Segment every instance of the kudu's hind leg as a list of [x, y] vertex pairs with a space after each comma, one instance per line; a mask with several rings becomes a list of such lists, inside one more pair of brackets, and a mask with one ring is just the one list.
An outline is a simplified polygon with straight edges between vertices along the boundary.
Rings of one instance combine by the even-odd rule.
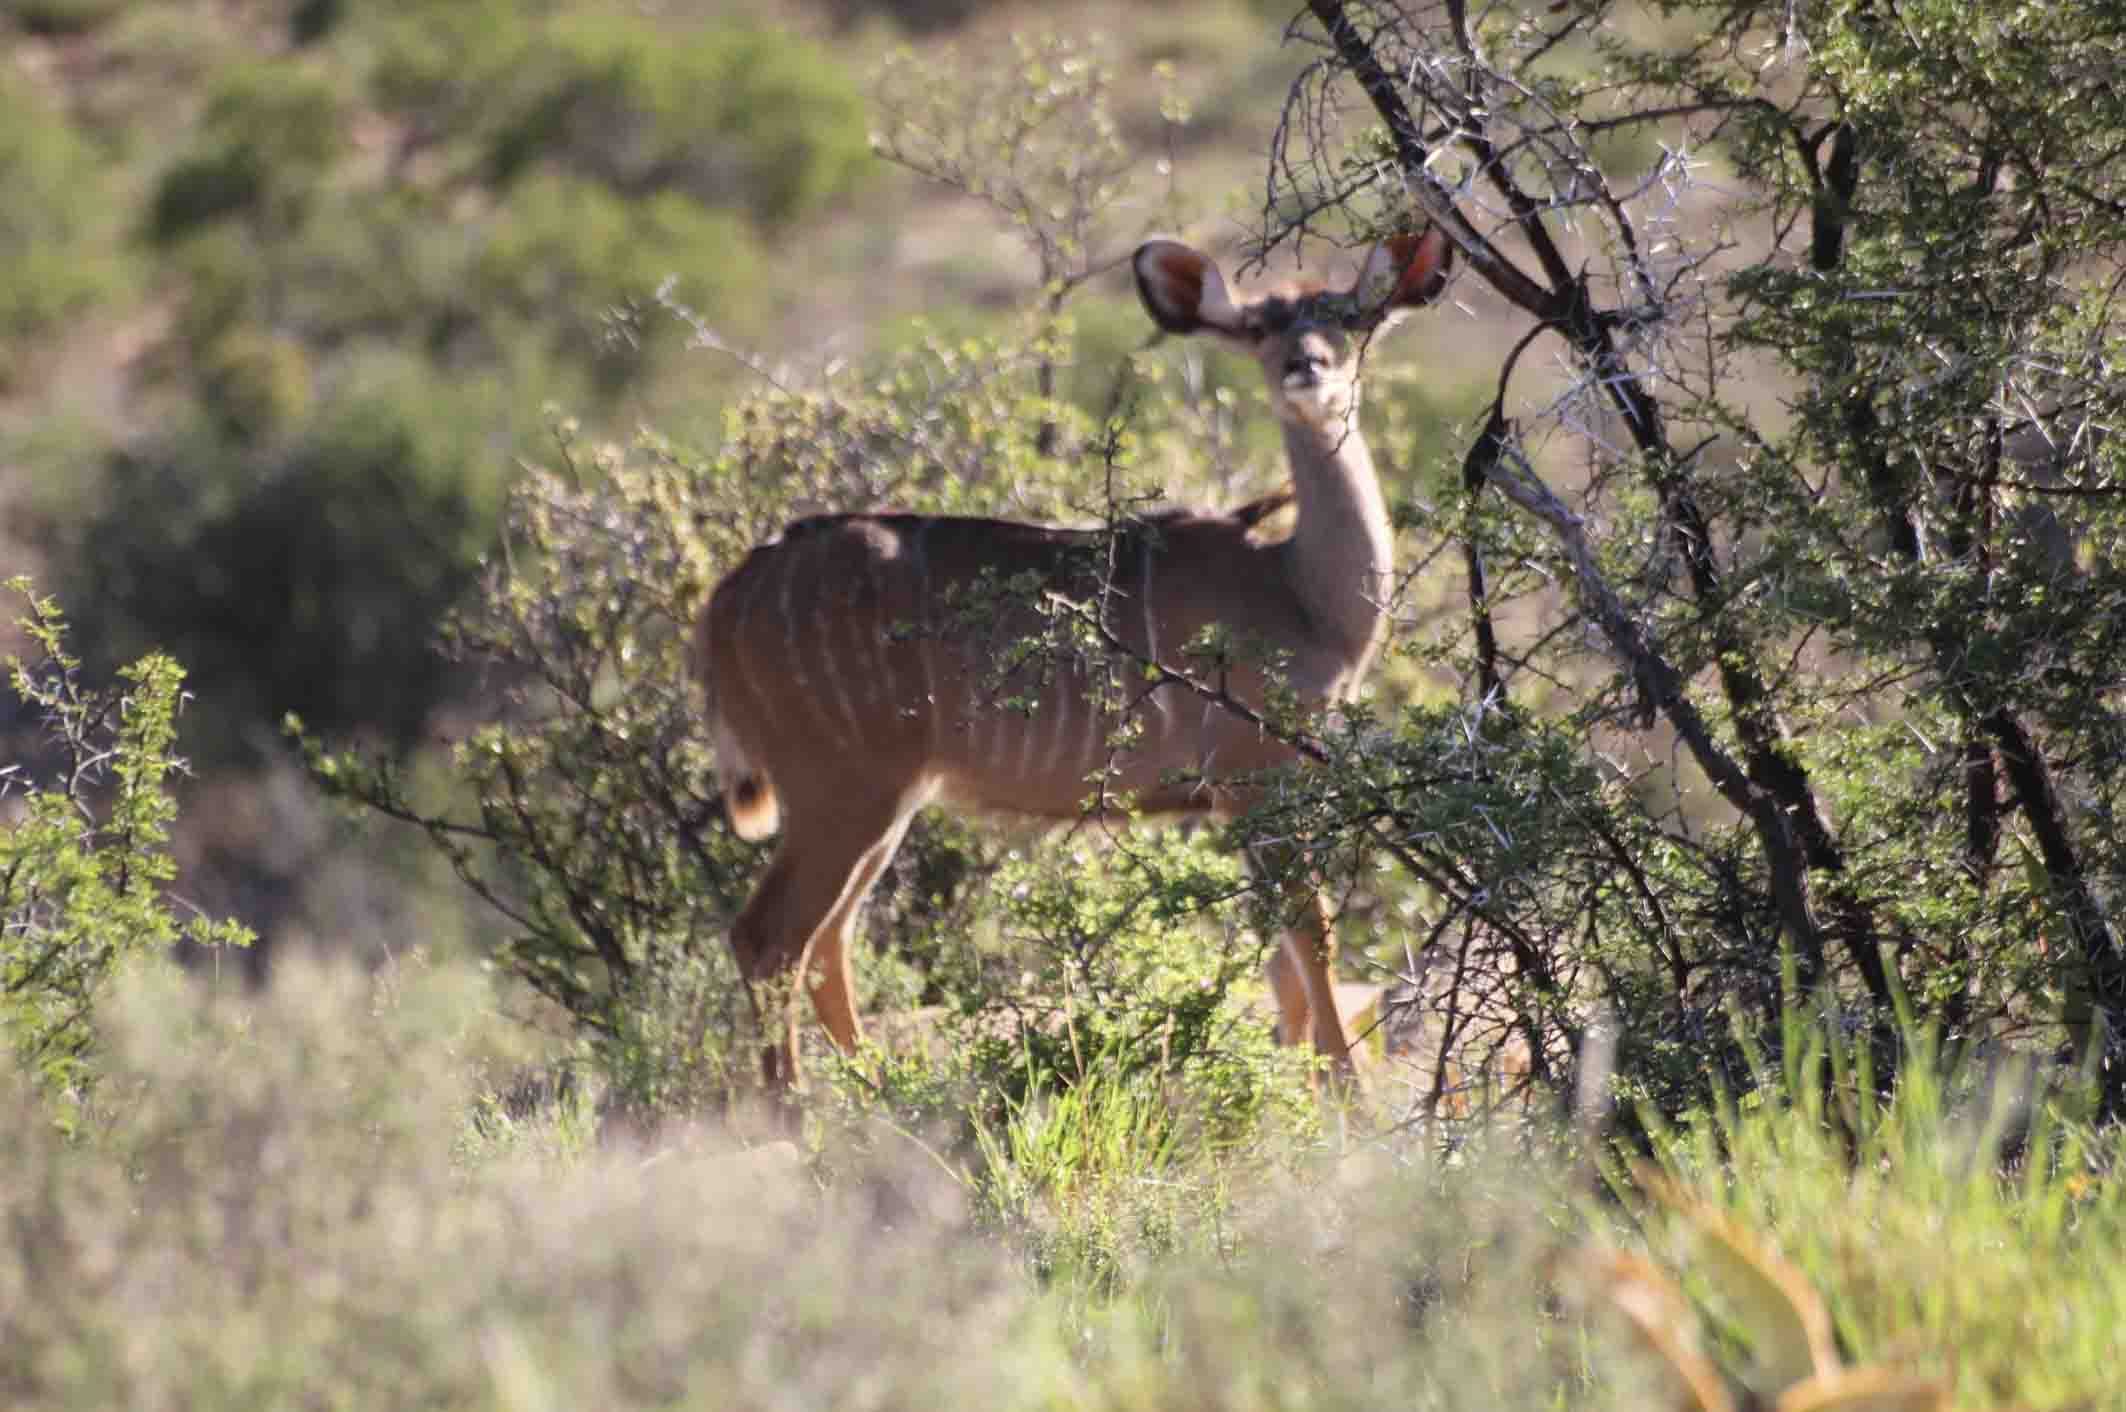
[[861, 857], [834, 910], [822, 921], [810, 938], [802, 972], [822, 1024], [837, 1047], [845, 1053], [854, 1052], [862, 1043], [861, 1023], [854, 1001], [849, 945], [863, 904], [900, 845], [913, 811], [901, 815], [889, 827], [885, 836]]
[[841, 1049], [851, 1050], [862, 1040], [850, 982], [847, 936], [862, 901], [898, 843], [906, 821], [898, 807], [848, 802], [832, 809], [798, 810], [785, 806], [782, 842], [732, 929], [731, 941], [742, 977], [758, 997], [764, 986], [790, 977], [794, 983], [778, 1009], [772, 1003], [760, 1012], [775, 1036], [764, 1058], [764, 1073], [771, 1088], [793, 1085], [799, 1078], [798, 1003], [809, 993], [831, 1038]]

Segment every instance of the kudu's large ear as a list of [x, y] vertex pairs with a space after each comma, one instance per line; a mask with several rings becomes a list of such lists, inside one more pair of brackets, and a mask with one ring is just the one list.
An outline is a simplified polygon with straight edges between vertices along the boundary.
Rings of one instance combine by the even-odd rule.
[[1444, 289], [1452, 262], [1453, 244], [1441, 227], [1433, 225], [1420, 235], [1397, 235], [1375, 246], [1361, 272], [1355, 293], [1364, 305], [1380, 309], [1383, 315], [1433, 302]]
[[1244, 336], [1240, 315], [1213, 260], [1193, 248], [1177, 241], [1153, 238], [1139, 247], [1132, 260], [1139, 295], [1154, 321], [1166, 331], [1186, 334], [1206, 329], [1234, 337]]

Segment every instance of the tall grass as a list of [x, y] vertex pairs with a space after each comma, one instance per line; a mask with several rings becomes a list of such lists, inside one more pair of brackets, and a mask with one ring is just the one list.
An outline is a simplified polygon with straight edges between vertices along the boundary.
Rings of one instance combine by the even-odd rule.
[[[1198, 1142], [1188, 1094], [1091, 1080], [938, 1140], [861, 1143], [815, 1128], [810, 1147], [741, 1154], [711, 1127], [602, 1138], [581, 1094], [512, 1118], [486, 1097], [527, 1054], [477, 978], [416, 968], [381, 979], [286, 968], [272, 993], [209, 1003], [166, 975], [143, 976], [104, 1017], [110, 1063], [98, 1122], [82, 1138], [62, 1138], [23, 1085], [2, 1085], [12, 1140], [0, 1146], [0, 1404], [38, 1407], [1366, 1409], [1639, 1407], [1646, 1388], [1553, 1288], [1562, 1259], [1593, 1237], [1637, 1243], [1690, 1280], [1691, 1264], [1637, 1197], [1591, 1205], [1563, 1159], [1522, 1139], [1469, 1142], [1449, 1161], [1389, 1138], [1334, 1150], [1296, 1130], [1240, 1150]], [[1782, 1249], [1826, 1295], [1850, 1356], [1947, 1374], [1964, 1405], [2119, 1406], [2113, 1375], [2126, 1298], [2115, 1146], [2007, 1095], [1938, 1058], [1872, 1108], [1826, 1067], [1695, 1120], [1657, 1143], [1666, 1170]]]
[[2008, 1054], [1963, 1052], [1908, 1029], [1895, 1092], [1880, 1096], [1862, 1044], [1844, 1039], [1834, 1024], [1789, 1022], [1784, 1071], [1715, 1111], [1702, 1113], [1658, 1142], [1660, 1162], [1687, 1188], [1769, 1239], [1826, 1294], [1842, 1345], [1856, 1361], [1884, 1361], [1947, 1378], [1960, 1406], [2126, 1407], [2126, 1380], [2117, 1372], [2126, 1332], [2126, 1196], [2119, 1179], [2120, 1134], [2095, 1132], [2078, 1119], [2077, 1079]]

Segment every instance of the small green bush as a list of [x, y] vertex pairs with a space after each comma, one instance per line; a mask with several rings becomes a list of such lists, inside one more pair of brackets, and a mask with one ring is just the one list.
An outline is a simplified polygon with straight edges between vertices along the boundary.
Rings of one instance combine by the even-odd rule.
[[656, 291], [670, 277], [690, 301], [716, 310], [720, 322], [741, 321], [758, 302], [764, 282], [758, 241], [745, 221], [673, 189], [630, 201], [598, 183], [546, 171], [517, 184], [494, 216], [487, 241], [472, 261], [469, 297], [477, 317], [498, 341], [526, 337], [525, 329], [543, 329], [556, 355], [592, 369], [602, 390], [610, 393], [640, 371], [656, 345], [672, 346], [686, 330], [656, 307]]
[[490, 150], [492, 171], [506, 183], [541, 161], [557, 159], [626, 193], [680, 190], [707, 204], [743, 207], [764, 223], [788, 223], [851, 190], [870, 163], [864, 107], [857, 85], [824, 50], [799, 36], [740, 23], [715, 24], [677, 37], [649, 25], [600, 12], [556, 20], [527, 56], [525, 71], [516, 76]]
[[232, 330], [208, 352], [201, 370], [201, 401], [226, 437], [236, 445], [257, 446], [274, 442], [305, 419], [311, 403], [313, 375], [307, 350], [299, 341], [254, 327]]
[[267, 274], [256, 243], [235, 228], [224, 225], [200, 230], [171, 252], [164, 266], [179, 293], [175, 327], [179, 356], [194, 349], [211, 350], [235, 329], [264, 322], [263, 295]]
[[121, 273], [111, 241], [115, 212], [105, 175], [109, 163], [70, 123], [8, 73], [0, 71], [0, 191], [7, 193], [0, 205], [0, 389], [6, 389], [13, 353], [31, 340], [46, 337], [65, 320], [114, 291]]
[[149, 218], [149, 237], [160, 243], [172, 242], [199, 227], [252, 207], [259, 201], [266, 174], [254, 150], [239, 144], [180, 159], [166, 172], [158, 184]]
[[200, 944], [245, 944], [248, 937], [235, 925], [181, 920], [163, 890], [176, 871], [166, 845], [177, 808], [167, 786], [184, 765], [173, 752], [183, 671], [168, 657], [154, 653], [122, 669], [109, 687], [90, 686], [65, 647], [66, 624], [53, 602], [32, 596], [27, 581], [17, 577], [5, 589], [26, 605], [17, 625], [30, 639], [36, 659], [8, 661], [9, 689], [43, 730], [42, 747], [28, 761], [0, 765], [0, 1033], [14, 1061], [68, 1127], [80, 1120], [98, 1073], [98, 1008], [115, 981], [141, 961], [166, 955], [182, 936]]
[[530, 7], [508, 0], [430, 0], [393, 6], [381, 16], [365, 12], [376, 53], [368, 84], [379, 107], [409, 123], [414, 133], [428, 143], [447, 144], [459, 139], [484, 141], [489, 127], [500, 118], [496, 110], [501, 97], [523, 72], [539, 27]]
[[264, 62], [233, 69], [218, 80], [193, 148], [163, 175], [152, 198], [145, 231], [152, 241], [167, 245], [221, 219], [241, 214], [266, 227], [288, 232], [300, 227], [311, 198], [343, 153], [345, 117], [339, 97], [329, 81], [294, 63]]

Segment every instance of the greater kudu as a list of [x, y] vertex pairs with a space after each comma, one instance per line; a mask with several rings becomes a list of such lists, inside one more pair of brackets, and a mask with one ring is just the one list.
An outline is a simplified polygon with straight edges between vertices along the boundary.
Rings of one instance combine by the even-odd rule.
[[[1402, 310], [1433, 301], [1445, 284], [1452, 246], [1439, 230], [1379, 244], [1350, 288], [1288, 287], [1237, 301], [1209, 257], [1174, 240], [1149, 240], [1133, 256], [1137, 287], [1151, 318], [1170, 333], [1210, 333], [1259, 360], [1286, 440], [1297, 515], [1288, 538], [1264, 540], [1251, 513], [1175, 512], [1128, 522], [1111, 534], [985, 519], [886, 513], [824, 515], [795, 521], [721, 581], [700, 619], [696, 655], [730, 821], [742, 838], [784, 837], [731, 934], [737, 960], [749, 984], [797, 972], [832, 1040], [846, 1052], [861, 1042], [847, 959], [853, 920], [916, 811], [928, 804], [1061, 820], [1083, 817], [1095, 775], [1104, 772], [1103, 799], [1127, 795], [1144, 815], [1244, 811], [1265, 772], [1300, 757], [1260, 725], [1172, 681], [1118, 695], [1113, 653], [1190, 671], [1181, 649], [1214, 625], [1257, 650], [1225, 671], [1224, 688], [1242, 702], [1261, 704], [1268, 660], [1304, 704], [1327, 708], [1350, 699], [1382, 641], [1391, 568], [1391, 524], [1358, 418], [1360, 357], [1372, 336]], [[1316, 889], [1306, 898], [1270, 967], [1285, 1043], [1305, 1035], [1342, 1070], [1351, 1062], [1330, 986], [1333, 942], [1328, 905]], [[999, 680], [999, 654], [1030, 637], [1054, 641], [1054, 606], [1076, 609], [1109, 653], [1040, 652]], [[786, 1083], [798, 1072], [794, 995], [768, 1076]]]

